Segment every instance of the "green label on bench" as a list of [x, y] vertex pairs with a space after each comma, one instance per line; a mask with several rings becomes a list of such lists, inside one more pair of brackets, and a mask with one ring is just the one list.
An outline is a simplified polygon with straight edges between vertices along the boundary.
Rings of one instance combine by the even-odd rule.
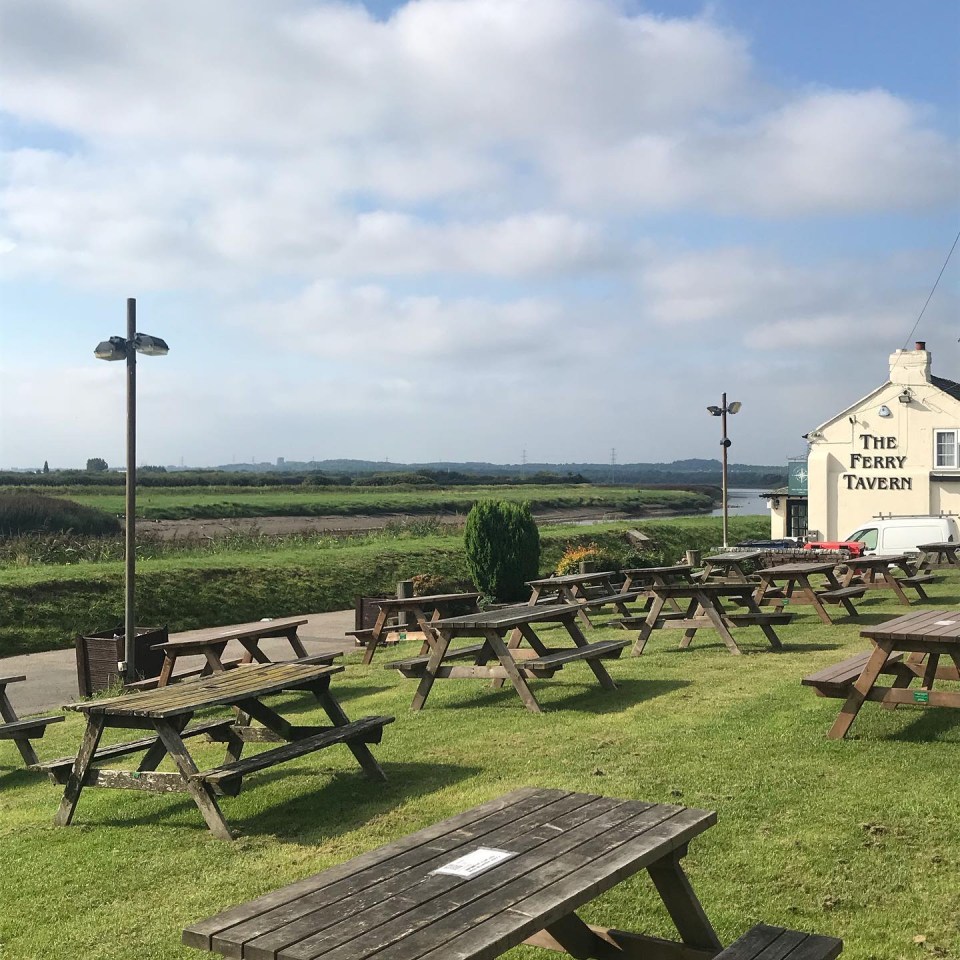
[[913, 698], [915, 703], [929, 703], [929, 691], [914, 691]]

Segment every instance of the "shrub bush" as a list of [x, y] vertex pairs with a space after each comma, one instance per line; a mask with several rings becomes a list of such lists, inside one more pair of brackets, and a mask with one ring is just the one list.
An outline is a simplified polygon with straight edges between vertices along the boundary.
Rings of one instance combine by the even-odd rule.
[[467, 563], [478, 590], [488, 597], [504, 602], [523, 600], [530, 594], [525, 581], [537, 578], [539, 572], [540, 538], [538, 529], [528, 504], [503, 501], [479, 501], [469, 512], [465, 525], [464, 540]]

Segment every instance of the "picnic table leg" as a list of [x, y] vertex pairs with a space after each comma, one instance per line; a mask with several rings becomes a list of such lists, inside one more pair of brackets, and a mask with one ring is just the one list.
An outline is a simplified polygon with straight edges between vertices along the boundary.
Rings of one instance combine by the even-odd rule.
[[424, 674], [421, 679], [411, 705], [411, 710], [418, 711], [424, 706], [436, 677], [436, 673], [439, 668], [451, 642], [452, 635], [440, 630], [437, 641], [431, 652]]
[[[771, 645], [775, 649], [782, 649], [782, 644], [778, 637], [771, 624], [762, 622], [758, 624]], [[748, 612], [763, 615], [762, 609], [755, 599], [755, 594], [749, 594], [744, 599]]]
[[157, 683], [158, 688], [167, 686], [171, 678], [177, 657], [176, 653], [168, 651], [164, 651], [164, 659]]
[[[609, 690], [616, 690], [618, 687], [599, 660], [590, 658], [586, 662], [603, 688]], [[570, 618], [563, 621], [564, 625], [576, 646], [580, 647], [589, 646], [588, 641], [574, 620]]]
[[[387, 778], [382, 768], [371, 752], [366, 743], [358, 740], [347, 740], [346, 744], [365, 773], [372, 779], [386, 782]], [[329, 677], [312, 689], [315, 695], [334, 726], [343, 726], [349, 724], [349, 719], [339, 704], [329, 691]]]
[[419, 654], [421, 656], [426, 655], [430, 650], [435, 639], [436, 634], [431, 625], [434, 621], [441, 619], [440, 608], [435, 608], [430, 618], [427, 618], [425, 612], [422, 608], [417, 607], [414, 611], [419, 626], [424, 637]]
[[192, 779], [198, 773], [198, 768], [187, 750], [176, 726], [169, 721], [155, 718], [154, 723], [157, 733], [182, 777], [188, 790], [201, 813], [210, 831], [219, 839], [232, 840], [233, 835], [222, 814], [211, 788], [203, 781]]
[[301, 639], [298, 634], [298, 627], [293, 627], [285, 634], [293, 651], [297, 658], [301, 658], [307, 656], [307, 651]]
[[567, 600], [567, 601], [575, 606], [577, 610], [577, 614], [587, 627], [593, 628], [593, 624], [588, 615], [585, 607], [580, 603], [577, 589], [564, 586], [561, 589], [561, 593]]
[[500, 636], [495, 630], [484, 630], [484, 636], [500, 662], [525, 706], [532, 712], [541, 713], [542, 709], [533, 693], [518, 668], [509, 649]]
[[740, 655], [741, 651], [725, 623], [722, 608], [718, 611], [717, 607], [721, 604], [718, 598], [716, 601], [716, 605], [708, 599], [705, 604], [701, 602], [701, 607], [704, 614], [711, 622], [732, 654]]
[[[684, 617], [687, 620], [691, 620], [696, 617], [702, 606], [701, 601], [696, 597], [692, 597], [689, 601]], [[685, 649], [690, 646], [696, 634], [697, 628], [696, 627], [685, 630], [679, 645], [680, 649]]]
[[[889, 570], [884, 570], [883, 575], [884, 581], [889, 584], [892, 590], [902, 605], [910, 605], [910, 601], [904, 592], [897, 578], [891, 574]], [[922, 593], [922, 588], [917, 584], [918, 593]]]
[[381, 608], [378, 615], [370, 637], [367, 642], [365, 652], [362, 660], [363, 664], [368, 665], [371, 663], [377, 646], [384, 631], [387, 618], [387, 613], [385, 609]]
[[722, 945], [694, 891], [680, 861], [687, 851], [685, 845], [647, 867], [649, 874], [685, 945], [719, 951]]
[[[802, 593], [806, 596], [823, 623], [830, 625], [834, 624], [832, 618], [806, 576], [800, 576], [798, 580]], [[825, 576], [829, 590], [837, 590], [848, 584], [846, 575], [842, 584], [831, 571], [826, 571]], [[849, 598], [844, 597], [840, 601], [848, 615], [855, 616], [857, 612]]]
[[87, 724], [79, 752], [65, 786], [63, 798], [54, 820], [54, 825], [67, 826], [71, 822], [83, 787], [83, 783], [99, 743], [105, 724], [103, 715], [89, 714]]
[[238, 639], [245, 651], [242, 662], [247, 663], [252, 663], [255, 659], [258, 663], [263, 664], [271, 662], [267, 655], [260, 650], [258, 638], [242, 637]]
[[638, 656], [643, 653], [646, 643], [651, 633], [662, 610], [664, 601], [661, 597], [654, 595], [645, 623], [640, 626], [637, 639], [631, 651], [631, 656]]
[[[28, 737], [14, 737], [13, 741], [27, 766], [37, 764], [39, 760]], [[4, 685], [0, 685], [0, 718], [9, 723], [19, 719], [8, 698]]]
[[855, 720], [868, 694], [873, 687], [893, 649], [893, 641], [877, 641], [877, 645], [864, 667], [860, 676], [854, 684], [835, 721], [826, 735], [830, 739], [840, 739], [844, 737]]

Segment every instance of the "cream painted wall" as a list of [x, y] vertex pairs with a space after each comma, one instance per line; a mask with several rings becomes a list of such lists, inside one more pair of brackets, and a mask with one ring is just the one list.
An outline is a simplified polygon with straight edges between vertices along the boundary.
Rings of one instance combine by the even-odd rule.
[[[891, 380], [810, 434], [808, 495], [809, 529], [819, 531], [820, 539], [838, 540], [880, 513], [897, 515], [960, 512], [960, 482], [930, 480], [934, 462], [934, 432], [938, 429], [960, 429], [960, 402], [929, 383], [930, 354], [927, 350], [898, 351], [891, 356]], [[909, 403], [901, 403], [899, 397], [907, 387], [912, 395]]]

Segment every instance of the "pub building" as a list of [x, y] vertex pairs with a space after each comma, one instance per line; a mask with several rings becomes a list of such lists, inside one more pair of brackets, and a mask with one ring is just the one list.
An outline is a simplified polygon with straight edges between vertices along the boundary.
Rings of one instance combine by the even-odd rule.
[[960, 515], [960, 383], [931, 375], [931, 355], [924, 342], [916, 342], [914, 350], [898, 350], [890, 356], [890, 378], [871, 393], [804, 435], [808, 443], [808, 456], [789, 461], [788, 486], [765, 494], [771, 514], [771, 538], [796, 537], [828, 541], [840, 539], [878, 516]]

